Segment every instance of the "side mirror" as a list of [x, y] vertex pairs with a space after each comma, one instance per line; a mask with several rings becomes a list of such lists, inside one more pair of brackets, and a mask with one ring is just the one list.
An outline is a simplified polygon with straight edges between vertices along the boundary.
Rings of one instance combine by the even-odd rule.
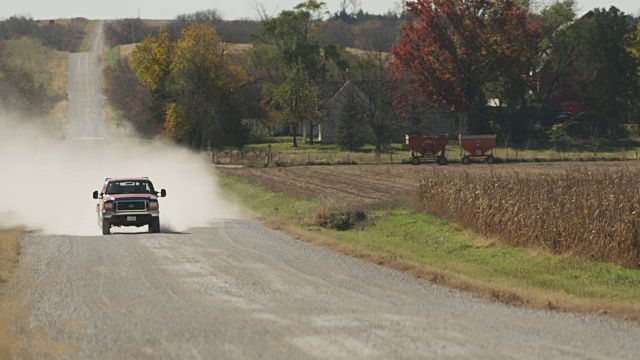
[[94, 191], [93, 194], [93, 199], [98, 199], [99, 195], [98, 191]]
[[166, 191], [165, 189], [161, 189], [160, 196], [162, 197], [166, 197]]

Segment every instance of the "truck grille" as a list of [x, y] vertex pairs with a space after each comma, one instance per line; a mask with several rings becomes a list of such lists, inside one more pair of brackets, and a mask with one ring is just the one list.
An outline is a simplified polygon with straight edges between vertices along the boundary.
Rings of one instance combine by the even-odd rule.
[[116, 202], [116, 210], [119, 211], [145, 211], [147, 206], [146, 205], [146, 201], [118, 201], [120, 202]]

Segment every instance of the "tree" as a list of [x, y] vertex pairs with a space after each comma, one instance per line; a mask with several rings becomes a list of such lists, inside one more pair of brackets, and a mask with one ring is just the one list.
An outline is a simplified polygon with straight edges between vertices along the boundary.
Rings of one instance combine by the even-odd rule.
[[[284, 10], [276, 17], [271, 18], [262, 13], [262, 23], [259, 32], [252, 37], [253, 49], [253, 63], [265, 76], [265, 98], [270, 98], [275, 90], [281, 84], [290, 68], [301, 64], [308, 75], [309, 86], [315, 87], [322, 83], [326, 80], [328, 69], [327, 63], [338, 58], [325, 55], [330, 54], [336, 55], [336, 48], [329, 44], [322, 50], [320, 42], [323, 18], [326, 14], [326, 4], [315, 0], [309, 0], [296, 6], [291, 10]], [[319, 117], [309, 117], [309, 139], [313, 144], [313, 131], [319, 124]]]
[[11, 16], [11, 17], [0, 22], [0, 39], [4, 40], [19, 39], [25, 37], [40, 38], [42, 34], [42, 30], [37, 22], [35, 22], [33, 18], [22, 16]]
[[297, 148], [297, 133], [300, 127], [305, 120], [318, 120], [320, 115], [318, 109], [318, 90], [316, 86], [311, 85], [307, 71], [301, 60], [296, 65], [291, 68], [284, 83], [275, 91], [271, 105], [273, 114], [276, 116], [280, 123], [291, 127], [293, 134], [293, 146]]
[[218, 10], [212, 9], [208, 10], [200, 11], [188, 14], [183, 14], [176, 16], [175, 20], [167, 25], [167, 30], [174, 41], [177, 41], [182, 35], [184, 31], [193, 25], [198, 24], [216, 28], [224, 22]]
[[[146, 136], [153, 136], [158, 134], [163, 129], [165, 121], [165, 109], [170, 102], [172, 95], [169, 88], [170, 74], [175, 44], [172, 41], [169, 33], [162, 28], [158, 33], [150, 35], [140, 43], [130, 57], [130, 68], [134, 70], [137, 78], [141, 85], [149, 92], [151, 105], [147, 108], [148, 112], [147, 120], [143, 132], [151, 131]], [[140, 120], [137, 119], [132, 122], [136, 123]]]
[[[126, 117], [136, 129], [137, 133], [146, 138], [152, 138], [161, 133], [163, 129], [164, 119], [164, 111], [157, 112], [157, 103], [154, 103], [151, 92], [141, 84], [136, 76], [136, 72], [131, 69], [128, 59], [120, 59], [112, 66], [105, 67], [103, 71], [103, 77], [105, 80], [105, 93], [111, 105], [118, 110], [120, 114]], [[160, 108], [161, 110], [165, 107], [161, 104]]]
[[[632, 37], [632, 41], [629, 49], [634, 56], [634, 57], [640, 61], [640, 21], [638, 21], [634, 35]], [[640, 75], [640, 66], [638, 70], [639, 72]]]
[[317, 81], [321, 76], [321, 56], [319, 40], [321, 34], [320, 24], [325, 13], [326, 3], [313, 0], [309, 0], [295, 6], [293, 10], [282, 11], [277, 17], [270, 18], [261, 13], [262, 21], [260, 30], [253, 38], [253, 43], [274, 45], [277, 49], [280, 59], [289, 68], [301, 61], [312, 80]]
[[389, 75], [390, 77], [389, 59], [388, 54], [371, 51], [366, 53], [365, 57], [359, 59], [352, 64], [354, 69], [354, 78], [359, 79], [357, 82], [359, 91], [355, 93], [358, 98], [362, 111], [365, 123], [373, 136], [374, 144], [378, 153], [383, 152], [388, 145], [392, 142], [397, 129], [400, 127], [399, 118], [394, 113], [392, 104], [393, 98], [389, 97], [390, 91]]
[[138, 18], [130, 18], [128, 19], [121, 19], [107, 22], [104, 29], [104, 36], [107, 43], [110, 47], [115, 47], [119, 45], [132, 44], [141, 42], [148, 36], [153, 33], [155, 29], [148, 25], [142, 20]]
[[339, 114], [336, 132], [336, 144], [342, 149], [352, 151], [359, 150], [367, 141], [367, 129], [362, 105], [354, 87], [349, 83], [343, 91], [345, 91], [344, 103]]
[[515, 0], [419, 0], [406, 3], [407, 11], [416, 19], [403, 27], [400, 44], [392, 49], [393, 58], [392, 67], [396, 91], [405, 91], [401, 101], [395, 102], [399, 112], [413, 96], [418, 96], [422, 104], [460, 111], [467, 111], [486, 85], [497, 81], [508, 76], [524, 76], [529, 73], [538, 35], [537, 24], [528, 22], [527, 9], [520, 8]]
[[574, 0], [564, 0], [553, 3], [540, 12], [540, 30], [541, 34], [535, 61], [535, 76], [541, 78], [539, 92], [537, 100], [538, 116], [542, 115], [547, 108], [551, 96], [572, 74], [573, 67], [578, 58], [577, 50], [578, 45], [577, 36], [581, 35], [573, 31], [571, 26], [576, 18], [576, 4]]
[[140, 43], [132, 54], [130, 60], [131, 67], [136, 70], [136, 74], [141, 83], [152, 91], [166, 89], [170, 74], [170, 67], [173, 61], [173, 49], [175, 45], [172, 41], [169, 34], [166, 30], [161, 29], [159, 33], [150, 35]]
[[628, 49], [631, 45], [633, 35], [636, 29], [630, 17], [613, 6], [608, 9], [595, 9], [592, 14], [575, 24], [575, 30], [582, 34], [576, 71], [581, 75], [578, 82], [584, 105], [591, 109], [605, 119], [610, 132], [615, 138], [618, 124], [630, 115], [638, 106], [638, 98], [640, 98], [640, 82], [638, 74], [639, 62]]
[[149, 37], [134, 51], [131, 61], [132, 68], [136, 70], [138, 79], [155, 97], [158, 104], [163, 101], [164, 105], [160, 108], [163, 113], [165, 135], [178, 142], [187, 144], [194, 149], [199, 149], [211, 143], [215, 146], [238, 145], [243, 143], [246, 132], [240, 121], [240, 100], [237, 95], [240, 89], [247, 81], [247, 75], [242, 68], [232, 63], [226, 53], [226, 49], [215, 29], [204, 25], [193, 25], [182, 32], [181, 38], [177, 42], [172, 41], [167, 31]]

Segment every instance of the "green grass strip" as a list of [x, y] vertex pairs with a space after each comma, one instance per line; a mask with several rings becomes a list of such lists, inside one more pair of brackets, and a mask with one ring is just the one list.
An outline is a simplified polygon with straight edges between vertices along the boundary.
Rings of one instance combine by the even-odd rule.
[[119, 47], [116, 47], [111, 49], [104, 53], [103, 58], [104, 59], [103, 64], [108, 67], [113, 66], [116, 64], [119, 58]]

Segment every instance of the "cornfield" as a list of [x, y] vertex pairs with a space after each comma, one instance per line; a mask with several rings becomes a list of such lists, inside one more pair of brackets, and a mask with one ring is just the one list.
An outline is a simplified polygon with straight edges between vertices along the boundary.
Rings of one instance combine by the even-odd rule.
[[522, 172], [473, 174], [468, 172], [452, 174], [434, 172], [432, 176], [421, 181], [419, 203], [421, 210], [449, 219], [489, 237], [495, 237], [510, 245], [542, 249], [558, 254], [567, 254], [592, 259], [612, 261], [630, 268], [640, 268], [640, 189], [638, 185], [640, 170], [626, 168], [597, 170], [583, 168], [562, 173], [536, 174]]

